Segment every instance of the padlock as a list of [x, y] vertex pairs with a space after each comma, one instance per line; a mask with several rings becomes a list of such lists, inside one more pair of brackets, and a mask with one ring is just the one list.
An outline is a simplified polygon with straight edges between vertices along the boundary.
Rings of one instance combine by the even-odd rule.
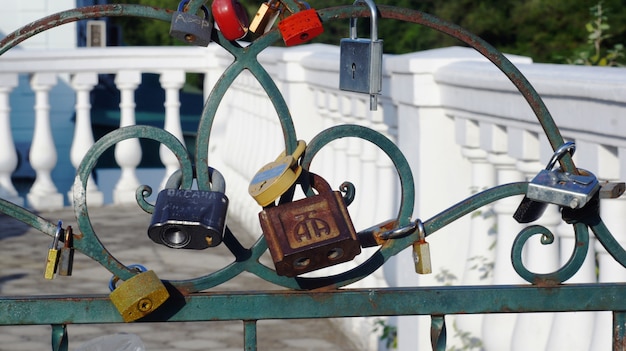
[[302, 171], [302, 167], [297, 163], [305, 150], [307, 144], [300, 139], [296, 148], [293, 154], [286, 156], [284, 152], [274, 161], [264, 166], [256, 173], [251, 182], [248, 189], [249, 194], [262, 206], [264, 207], [270, 204], [283, 194], [296, 182]]
[[319, 269], [351, 260], [362, 251], [349, 214], [340, 191], [333, 191], [325, 180], [313, 173], [307, 173], [307, 181], [319, 194], [310, 197], [272, 207], [265, 208], [259, 215], [261, 226], [278, 275], [292, 277]]
[[247, 34], [248, 30], [247, 26], [249, 22], [248, 15], [244, 6], [237, 0], [214, 0], [212, 4], [212, 11], [214, 20], [222, 34], [227, 40], [232, 41], [243, 38]]
[[148, 231], [148, 236], [155, 242], [172, 248], [193, 249], [203, 249], [219, 245], [222, 240], [226, 224], [226, 217], [229, 201], [225, 194], [225, 183], [222, 174], [213, 168], [209, 168], [212, 186], [210, 191], [205, 190], [179, 189], [181, 172], [177, 171], [169, 178], [165, 189], [158, 194], [151, 222]]
[[[535, 221], [541, 217], [547, 207], [547, 202], [534, 200], [525, 195], [520, 204], [513, 215], [513, 218], [520, 223], [527, 223]], [[544, 171], [551, 171], [555, 165], [568, 151], [572, 157], [576, 149], [574, 142], [568, 142], [559, 147], [554, 153], [547, 165]]]
[[71, 226], [68, 226], [65, 231], [64, 245], [60, 251], [58, 267], [58, 274], [61, 276], [70, 276], [72, 275], [74, 255], [73, 238], [73, 231]]
[[429, 243], [425, 239], [425, 229], [423, 223], [418, 218], [416, 221], [418, 233], [418, 240], [412, 244], [413, 252], [413, 256], [415, 269], [416, 273], [421, 274], [428, 274], [432, 273], [431, 257], [430, 254]]
[[552, 171], [542, 170], [528, 185], [527, 197], [532, 200], [555, 204], [573, 209], [579, 209], [585, 206], [593, 196], [599, 189], [599, 183], [596, 177], [592, 173], [582, 169], [578, 169], [579, 174], [573, 174], [561, 171], [560, 168]]
[[370, 35], [370, 39], [357, 38], [356, 18], [352, 17], [350, 20], [350, 38], [341, 39], [340, 44], [340, 69], [339, 76], [340, 83], [339, 88], [342, 90], [370, 94], [370, 110], [377, 110], [378, 100], [378, 95], [382, 89], [382, 72], [383, 50], [383, 40], [377, 38], [377, 10], [376, 6], [372, 0], [355, 0], [354, 5], [363, 2], [369, 6], [371, 13], [370, 22], [371, 26]]
[[261, 5], [255, 16], [249, 26], [249, 31], [258, 35], [262, 35], [270, 30], [281, 12], [281, 3], [276, 0], [269, 0]]
[[56, 273], [58, 264], [59, 254], [58, 244], [61, 236], [63, 233], [62, 224], [62, 220], [58, 220], [57, 229], [53, 238], [53, 241], [49, 248], [45, 266], [44, 274], [44, 278], [50, 280], [54, 278], [54, 274]]
[[278, 23], [278, 27], [286, 46], [294, 46], [309, 41], [323, 33], [324, 30], [323, 25], [315, 9], [309, 9], [297, 12], [287, 17]]
[[183, 11], [185, 7], [189, 2], [189, 0], [184, 0], [179, 3], [178, 9], [172, 16], [169, 34], [171, 36], [189, 44], [206, 47], [211, 42], [211, 32], [213, 27], [211, 18], [208, 10], [204, 4], [201, 8], [204, 14], [204, 18]]
[[170, 295], [165, 286], [153, 270], [145, 270], [145, 267], [138, 265], [132, 265], [128, 268], [138, 268], [138, 273], [116, 287], [117, 277], [113, 277], [109, 286], [111, 290], [109, 297], [125, 322], [131, 322], [144, 317], [151, 313], [159, 307], [168, 299]]

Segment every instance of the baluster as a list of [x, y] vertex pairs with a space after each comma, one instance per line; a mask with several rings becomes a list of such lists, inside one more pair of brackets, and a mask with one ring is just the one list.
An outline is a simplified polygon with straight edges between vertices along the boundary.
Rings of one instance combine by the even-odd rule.
[[29, 158], [31, 164], [36, 173], [36, 179], [27, 196], [29, 206], [37, 210], [49, 210], [58, 209], [63, 207], [63, 196], [58, 191], [51, 177], [51, 172], [57, 164], [57, 154], [51, 130], [50, 119], [49, 91], [57, 84], [57, 78], [55, 74], [51, 73], [37, 73], [32, 76], [30, 81], [31, 87], [35, 92], [35, 123], [32, 143]]
[[[487, 285], [491, 283], [493, 278], [493, 266], [495, 259], [495, 216], [491, 205], [487, 205], [470, 215], [470, 227], [469, 231], [470, 237], [462, 285]], [[477, 122], [456, 117], [455, 124], [457, 142], [462, 146], [462, 155], [471, 162], [471, 179], [472, 193], [477, 193], [492, 187], [496, 184], [494, 166], [487, 159], [487, 152], [479, 148], [479, 132]], [[481, 338], [482, 332], [483, 315], [456, 315], [456, 326], [460, 331], [469, 333], [470, 337]]]
[[[370, 143], [357, 138], [346, 138], [345, 146], [346, 162], [347, 173], [344, 178], [337, 179], [338, 182], [349, 181], [354, 184], [357, 191], [357, 195], [354, 202], [350, 207], [350, 214], [357, 231], [370, 226], [374, 223], [369, 223], [373, 217], [374, 206], [368, 204], [378, 203], [373, 190], [376, 189], [377, 182], [375, 170], [376, 147]], [[359, 103], [344, 96], [340, 96], [340, 113], [343, 119], [342, 124], [356, 124], [363, 125], [367, 124], [365, 117], [365, 109], [361, 108], [357, 111], [353, 111]], [[335, 189], [340, 183], [331, 184]], [[357, 256], [357, 260], [361, 258]]]
[[[322, 90], [316, 90], [316, 105], [319, 115], [322, 119], [323, 130], [332, 127], [334, 123], [328, 106], [328, 93]], [[316, 156], [315, 160], [317, 161], [315, 169], [319, 169], [319, 173], [327, 179], [332, 173], [334, 162], [334, 154], [331, 150], [332, 146], [322, 149]]]
[[[554, 317], [554, 313], [534, 313], [532, 314], [519, 314], [515, 326], [512, 345], [512, 350], [540, 350], [545, 348]], [[539, 171], [544, 168], [546, 163], [540, 163], [538, 159], [540, 148], [538, 135], [529, 131], [513, 128], [509, 128], [510, 143], [510, 154], [518, 159], [517, 164], [518, 170], [524, 173], [526, 179], [533, 179]], [[539, 236], [533, 236], [525, 245], [523, 253], [524, 263], [529, 270], [539, 273], [548, 273], [557, 270], [559, 266], [559, 246], [557, 242], [547, 245], [542, 245]], [[555, 234], [556, 228], [561, 221], [557, 206], [549, 205], [542, 217], [531, 224], [542, 225]], [[546, 161], [551, 155], [551, 150], [546, 142], [542, 150], [546, 150]], [[534, 335], [530, 339], [528, 335]]]
[[[347, 149], [348, 145], [348, 138], [343, 138], [333, 142], [330, 145], [333, 151], [332, 159], [335, 161], [332, 169], [332, 173], [329, 173], [327, 181], [331, 184], [335, 184], [344, 180], [347, 179], [348, 169]], [[327, 95], [327, 109], [328, 107], [331, 125], [338, 125], [343, 123], [342, 117], [338, 108], [338, 97], [336, 93], [329, 92]]]
[[[70, 151], [70, 156], [73, 166], [77, 169], [82, 161], [86, 153], [94, 143], [91, 121], [91, 116], [90, 111], [91, 107], [90, 100], [90, 93], [93, 88], [98, 82], [98, 75], [94, 72], [76, 73], [72, 78], [71, 82], [72, 86], [76, 92], [76, 103], [75, 107], [76, 113], [76, 118], [74, 134]], [[102, 192], [98, 189], [90, 174], [87, 185], [85, 196], [90, 206], [99, 206], [103, 205], [104, 201]], [[68, 198], [71, 204], [73, 200], [73, 185], [68, 194]]]
[[[522, 228], [512, 217], [521, 199], [520, 197], [510, 197], [494, 203], [493, 209], [496, 216], [497, 235], [495, 253], [495, 263], [493, 271], [493, 284], [520, 284], [524, 282], [513, 269], [510, 256], [513, 240]], [[499, 126], [480, 123], [481, 147], [489, 151], [488, 160], [495, 166], [498, 185], [525, 180], [523, 176], [515, 167], [515, 159], [506, 154], [508, 147], [507, 134], [505, 130]], [[483, 344], [488, 351], [497, 350], [511, 350], [511, 342], [517, 315], [513, 314], [491, 314], [485, 316], [483, 322]]]
[[[141, 160], [142, 152], [138, 138], [134, 138], [121, 141], [115, 147], [115, 159], [121, 170], [120, 178], [114, 189], [113, 200], [115, 204], [132, 203], [136, 202], [135, 195], [136, 190], [140, 184], [136, 174], [136, 169]], [[115, 83], [121, 94], [120, 109], [121, 114], [120, 121], [120, 127], [135, 125], [135, 99], [134, 94], [137, 87], [141, 82], [141, 73], [138, 71], [119, 71], [116, 76]]]
[[[589, 312], [556, 313], [546, 350], [562, 349], [576, 351], [590, 350], [590, 346], [593, 345], [592, 350], [598, 350], [591, 342], [592, 332], [594, 328], [596, 313]], [[596, 273], [595, 252], [595, 240], [590, 230], [589, 250], [583, 264], [575, 275], [566, 282], [568, 283], [591, 283], [597, 281]], [[557, 228], [556, 233], [560, 240], [560, 264], [564, 265], [567, 260], [571, 257], [572, 251], [575, 244], [574, 231], [572, 226], [562, 222]], [[598, 175], [595, 170], [597, 154], [594, 152], [595, 148], [592, 144], [586, 144], [582, 141], [576, 141], [577, 147], [575, 158], [577, 167], [586, 168]]]
[[[160, 76], [160, 83], [165, 92], [165, 114], [164, 129], [172, 134], [184, 144], [184, 139], [182, 131], [180, 116], [180, 105], [179, 92], [185, 82], [185, 72], [181, 70], [163, 71]], [[180, 168], [178, 160], [167, 146], [161, 144], [159, 150], [161, 162], [165, 165], [165, 173], [160, 188], [164, 188], [170, 175]]]
[[[620, 158], [624, 157], [626, 149], [618, 149], [600, 145], [596, 145], [592, 149], [598, 150], [584, 159], [589, 160], [596, 160], [598, 170], [591, 170], [600, 180], [624, 181], [626, 173], [621, 166]], [[626, 211], [626, 198], [622, 197], [615, 199], [601, 199], [601, 217], [609, 230], [622, 247], [626, 247], [626, 220], [623, 215]], [[597, 253], [597, 258], [599, 274], [598, 278], [599, 282], [626, 282], [626, 271], [604, 248], [600, 243], [596, 242], [595, 248]], [[611, 350], [614, 332], [612, 322], [612, 312], [596, 312], [592, 342], [593, 348], [599, 350]], [[587, 148], [579, 142], [577, 147], [583, 146], [581, 157], [585, 156]], [[589, 166], [587, 162], [583, 162], [580, 166], [588, 170]]]
[[18, 84], [18, 74], [1, 74], [0, 77], [0, 197], [4, 199], [20, 206], [24, 206], [24, 200], [19, 195], [12, 182], [11, 177], [12, 173], [16, 170], [18, 163], [18, 158], [12, 135], [10, 116], [10, 109], [9, 94]]

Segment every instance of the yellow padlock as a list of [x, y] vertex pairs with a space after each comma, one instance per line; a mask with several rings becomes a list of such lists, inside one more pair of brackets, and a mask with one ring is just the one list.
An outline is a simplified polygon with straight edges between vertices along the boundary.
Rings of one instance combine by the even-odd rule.
[[305, 151], [306, 145], [305, 141], [299, 140], [296, 148], [293, 154], [287, 156], [285, 152], [281, 153], [277, 159], [261, 168], [252, 179], [248, 189], [249, 193], [261, 206], [265, 207], [274, 201], [288, 190], [296, 181], [302, 172], [302, 168], [298, 163], [299, 159]]
[[131, 322], [142, 318], [151, 313], [163, 304], [170, 296], [166, 288], [154, 271], [148, 270], [137, 274], [131, 278], [123, 282], [118, 287], [114, 287], [116, 281], [112, 280], [113, 289], [109, 296], [112, 302], [119, 312], [125, 322]]
[[56, 273], [59, 259], [59, 253], [58, 244], [60, 237], [63, 233], [62, 225], [62, 221], [60, 219], [58, 222], [57, 229], [54, 236], [52, 244], [50, 245], [46, 261], [44, 273], [44, 278], [50, 280], [54, 278], [54, 274]]
[[430, 253], [429, 244], [425, 239], [425, 229], [423, 223], [418, 218], [416, 221], [418, 232], [418, 241], [414, 242], [412, 246], [413, 248], [413, 256], [415, 268], [416, 273], [421, 274], [428, 274], [432, 273], [431, 257]]

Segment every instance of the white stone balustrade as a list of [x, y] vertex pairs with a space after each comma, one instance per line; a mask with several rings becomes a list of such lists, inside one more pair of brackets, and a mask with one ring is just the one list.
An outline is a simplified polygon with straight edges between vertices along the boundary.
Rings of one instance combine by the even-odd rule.
[[[355, 123], [375, 129], [396, 142], [410, 163], [415, 181], [416, 199], [413, 217], [426, 220], [478, 191], [498, 185], [533, 178], [553, 153], [537, 119], [522, 96], [502, 73], [473, 50], [456, 47], [385, 57], [384, 86], [377, 112], [369, 111], [369, 96], [337, 90], [339, 51], [337, 46], [314, 44], [290, 48], [268, 48], [258, 59], [272, 77], [290, 109], [298, 137], [308, 142], [322, 130], [338, 124]], [[22, 195], [33, 210], [63, 207], [62, 195], [70, 190], [52, 170], [73, 173], [87, 149], [94, 143], [91, 131], [89, 93], [97, 83], [96, 74], [112, 74], [122, 95], [120, 126], [135, 124], [134, 92], [141, 80], [141, 73], [159, 73], [161, 87], [166, 91], [164, 105], [163, 127], [182, 141], [178, 94], [185, 81], [185, 73], [205, 73], [205, 98], [233, 58], [229, 53], [211, 44], [208, 48], [120, 48], [9, 52], [0, 58], [0, 197], [22, 205]], [[592, 172], [602, 180], [626, 180], [626, 121], [626, 69], [535, 64], [528, 58], [510, 56], [545, 101], [565, 139], [577, 141], [576, 165]], [[433, 266], [433, 275], [416, 276], [409, 248], [357, 286], [398, 286], [458, 284], [526, 284], [513, 270], [510, 259], [511, 242], [524, 226], [514, 221], [512, 216], [522, 196], [493, 203], [429, 236]], [[273, 160], [285, 148], [282, 132], [272, 102], [249, 71], [240, 74], [221, 102], [212, 129], [208, 164], [224, 173], [231, 205], [229, 215], [243, 224], [244, 229], [254, 235], [261, 235], [257, 214], [261, 209], [247, 193], [248, 181], [261, 166]], [[609, 348], [610, 313], [561, 313], [447, 317], [449, 346], [466, 347], [467, 340], [454, 336], [465, 331], [486, 350], [592, 350]], [[346, 179], [357, 185], [357, 197], [350, 209], [357, 230], [395, 216], [400, 202], [397, 175], [387, 157], [366, 141], [348, 138], [331, 143], [316, 156], [311, 169], [326, 178], [335, 190]], [[568, 260], [574, 243], [572, 226], [562, 223], [555, 207], [551, 207], [538, 222], [556, 235], [553, 245], [539, 245], [533, 237], [524, 248], [524, 261], [529, 269], [539, 272], [554, 271]], [[117, 145], [116, 159], [121, 168], [116, 186], [103, 187], [91, 180], [86, 197], [92, 206], [102, 204], [102, 194], [114, 194], [115, 203], [134, 202], [135, 188], [144, 181], [135, 176], [141, 153], [135, 139]], [[60, 101], [48, 98], [52, 87], [65, 85], [75, 97], [75, 120], [70, 163], [57, 158], [58, 143], [51, 117], [58, 115]], [[588, 258], [581, 269], [568, 283], [625, 280], [626, 271], [592, 238]], [[35, 119], [29, 161], [37, 176], [31, 189], [20, 195], [9, 177], [18, 167], [16, 145], [25, 143], [22, 134], [14, 131], [20, 118]], [[400, 317], [392, 320], [398, 324], [399, 350], [430, 349], [429, 317]], [[603, 200], [602, 215], [617, 240], [626, 245], [625, 200]], [[371, 319], [342, 319], [342, 328], [360, 335], [360, 349], [375, 350], [378, 346]], [[14, 102], [17, 95], [30, 88], [35, 99], [29, 111]], [[165, 177], [177, 167], [176, 159], [161, 149]], [[19, 86], [18, 74], [31, 76], [31, 87]], [[354, 262], [363, 262], [371, 252], [366, 249]], [[476, 264], [493, 269], [487, 272], [476, 269]], [[344, 265], [329, 269], [332, 273], [346, 269]]]

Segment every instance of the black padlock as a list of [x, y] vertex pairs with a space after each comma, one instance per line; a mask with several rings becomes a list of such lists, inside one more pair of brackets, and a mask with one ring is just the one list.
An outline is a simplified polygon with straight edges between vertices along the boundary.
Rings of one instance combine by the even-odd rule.
[[151, 223], [148, 230], [148, 236], [155, 242], [172, 248], [193, 249], [203, 249], [219, 245], [222, 240], [226, 224], [226, 216], [229, 201], [225, 194], [225, 182], [223, 176], [217, 170], [209, 168], [211, 180], [212, 191], [187, 189], [179, 189], [181, 175], [180, 171], [175, 172], [168, 180], [166, 188], [159, 193], [156, 202]]
[[213, 26], [212, 19], [208, 10], [204, 4], [201, 8], [204, 14], [204, 18], [183, 11], [189, 0], [184, 0], [179, 3], [178, 9], [172, 16], [169, 34], [171, 36], [189, 44], [206, 47], [211, 42], [211, 34]]

